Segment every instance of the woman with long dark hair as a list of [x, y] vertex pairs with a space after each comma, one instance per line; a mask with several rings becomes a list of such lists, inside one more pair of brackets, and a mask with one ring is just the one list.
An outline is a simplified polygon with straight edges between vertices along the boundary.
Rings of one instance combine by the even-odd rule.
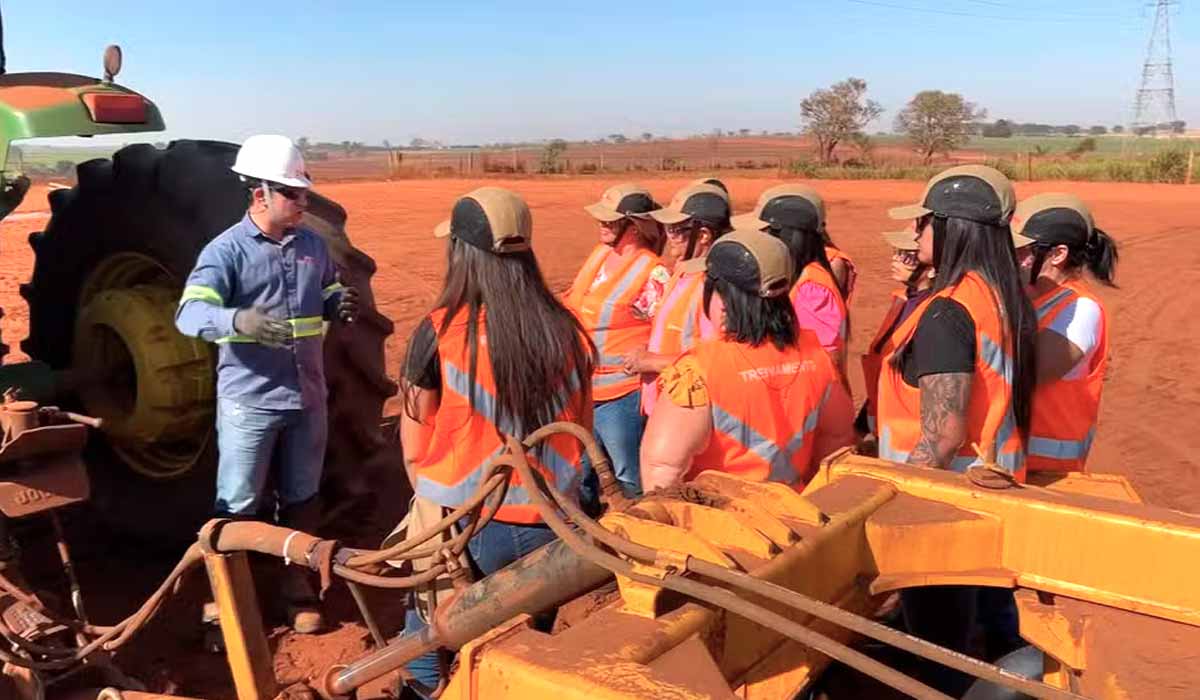
[[840, 372], [845, 373], [845, 354], [849, 331], [849, 318], [843, 291], [835, 278], [827, 255], [824, 235], [826, 215], [823, 199], [814, 189], [801, 184], [784, 184], [769, 189], [761, 194], [754, 211], [733, 218], [734, 228], [752, 228], [762, 230], [783, 241], [790, 251], [797, 276], [790, 293], [800, 328], [812, 331], [833, 359]]
[[1038, 321], [1037, 350], [1037, 388], [1034, 394], [1032, 424], [1028, 447], [1028, 470], [1033, 471], [1083, 471], [1096, 430], [1103, 382], [1108, 362], [1107, 316], [1103, 304], [1085, 280], [1085, 272], [1102, 285], [1113, 287], [1118, 254], [1115, 243], [1108, 234], [1096, 227], [1091, 211], [1083, 201], [1071, 194], [1045, 193], [1021, 202], [1016, 209], [1013, 229], [1034, 241], [1017, 251], [1023, 270], [1028, 270], [1031, 298]]
[[[505, 436], [522, 437], [549, 423], [566, 419], [591, 427], [590, 382], [595, 354], [580, 323], [546, 286], [531, 246], [532, 220], [526, 204], [514, 192], [485, 186], [458, 199], [449, 220], [438, 226], [435, 235], [448, 238], [448, 264], [443, 290], [433, 309], [412, 335], [403, 366], [404, 411], [400, 421], [406, 471], [416, 493], [409, 513], [433, 511], [432, 522], [473, 495], [489, 462], [504, 451]], [[525, 485], [516, 476], [494, 518], [468, 542], [471, 562], [482, 574], [490, 574], [554, 538], [530, 503]], [[535, 468], [563, 493], [576, 494], [580, 481], [581, 448], [575, 439], [564, 436], [552, 438], [532, 453]], [[437, 654], [414, 661], [408, 668], [417, 680], [431, 687], [438, 683]], [[412, 606], [405, 622], [410, 633], [426, 624], [419, 606]]]
[[1035, 377], [1034, 340], [1036, 321], [1017, 268], [1014, 241], [1022, 245], [1031, 240], [1012, 233], [1009, 225], [1016, 201], [1012, 185], [1002, 173], [984, 166], [961, 166], [947, 170], [931, 180], [921, 203], [889, 211], [892, 218], [913, 220], [919, 260], [937, 270], [931, 295], [893, 334], [894, 349], [884, 361], [878, 390], [879, 456], [895, 461], [961, 471], [978, 464], [993, 464], [1023, 480]]
[[702, 298], [706, 314], [721, 331], [718, 337], [700, 342], [662, 372], [660, 399], [650, 419], [642, 446], [642, 479], [647, 490], [668, 486], [706, 469], [720, 470], [754, 480], [783, 482], [800, 489], [808, 482], [821, 459], [835, 449], [853, 443], [852, 407], [838, 373], [811, 333], [800, 330], [787, 295], [793, 273], [789, 252], [779, 240], [754, 230], [732, 232], [718, 240], [707, 256]]
[[[892, 219], [913, 221], [919, 262], [937, 269], [930, 295], [890, 336], [891, 352], [883, 359], [878, 387], [879, 456], [897, 462], [963, 472], [977, 465], [1004, 470], [1020, 481], [1025, 476], [1025, 442], [1029, 433], [1035, 377], [1034, 337], [1037, 323], [1019, 272], [1014, 248], [1032, 241], [1010, 230], [1016, 197], [1011, 182], [1000, 172], [984, 166], [959, 166], [943, 172], [929, 182], [920, 203], [890, 210]], [[968, 586], [936, 586], [902, 590], [901, 601], [908, 630], [917, 636], [961, 652], [966, 651], [978, 615], [983, 619], [989, 645], [1007, 646], [1015, 636], [1012, 596], [1008, 589], [984, 589]], [[922, 664], [917, 676], [952, 696], [961, 695], [971, 678], [935, 664]]]

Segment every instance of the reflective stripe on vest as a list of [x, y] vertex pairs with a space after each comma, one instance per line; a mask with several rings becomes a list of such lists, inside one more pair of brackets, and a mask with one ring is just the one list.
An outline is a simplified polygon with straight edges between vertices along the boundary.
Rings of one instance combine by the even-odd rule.
[[[470, 403], [472, 398], [472, 386], [475, 390], [475, 411], [502, 433], [517, 437], [525, 435], [519, 425], [506, 416], [501, 419], [498, 415], [497, 399], [476, 382], [473, 386], [467, 373], [447, 362], [443, 364], [443, 380], [446, 387]], [[484, 459], [480, 464], [474, 465], [463, 480], [453, 485], [440, 484], [418, 474], [416, 493], [441, 503], [462, 503], [475, 493], [488, 463], [504, 451], [505, 446], [501, 445]], [[565, 493], [573, 493], [580, 477], [579, 470], [549, 441], [544, 441], [536, 454], [537, 459], [553, 473], [555, 488]], [[528, 505], [532, 503], [528, 493], [523, 487], [514, 484], [509, 487], [505, 505]], [[552, 408], [556, 416], [563, 411], [569, 398], [578, 390], [578, 382], [572, 374], [571, 384], [564, 393], [559, 396]]]
[[[593, 335], [593, 342], [598, 351], [602, 353], [605, 346], [605, 341], [613, 314], [620, 299], [636, 281], [639, 276], [651, 262], [650, 257], [640, 257], [630, 268], [602, 304], [596, 329]], [[625, 359], [621, 356], [606, 355], [601, 354], [599, 360], [600, 365], [622, 366]]]
[[1038, 305], [1035, 309], [1037, 320], [1042, 321], [1046, 315], [1058, 304], [1069, 297], [1075, 294], [1074, 290], [1066, 288], [1054, 294], [1042, 304]]
[[[907, 465], [911, 453], [893, 447], [891, 429], [885, 426], [880, 433], [878, 447], [878, 453], [880, 458]], [[1024, 468], [1025, 456], [1021, 451], [997, 453], [996, 458], [997, 465], [1014, 474], [1018, 473]], [[978, 456], [958, 455], [952, 458], [946, 469], [953, 472], [963, 473], [973, 466], [983, 466], [983, 461]], [[1010, 415], [1004, 422], [1010, 434], [1015, 424]]]
[[[292, 327], [292, 338], [297, 339], [324, 335], [324, 319], [319, 316], [314, 317], [306, 317], [286, 320]], [[259, 343], [255, 338], [236, 334], [216, 340], [217, 343]]]
[[817, 406], [805, 416], [801, 432], [793, 435], [787, 443], [781, 447], [747, 424], [714, 403], [711, 407], [714, 429], [720, 432], [738, 443], [748, 451], [756, 455], [768, 463], [770, 467], [769, 481], [794, 484], [800, 477], [791, 461], [794, 455], [803, 448], [807, 437], [816, 429], [821, 410], [829, 398], [831, 387], [827, 386]]
[[322, 297], [323, 301], [327, 301], [335, 295], [344, 291], [347, 288], [339, 282], [336, 282], [323, 288], [322, 293]]
[[1051, 459], [1085, 461], [1095, 437], [1096, 430], [1094, 425], [1088, 432], [1084, 439], [1079, 441], [1061, 440], [1032, 436], [1029, 441], [1028, 452], [1030, 456], [1034, 456]]
[[180, 299], [180, 304], [192, 300], [196, 300], [220, 306], [223, 306], [224, 300], [218, 291], [210, 287], [195, 285], [190, 285], [185, 287]]

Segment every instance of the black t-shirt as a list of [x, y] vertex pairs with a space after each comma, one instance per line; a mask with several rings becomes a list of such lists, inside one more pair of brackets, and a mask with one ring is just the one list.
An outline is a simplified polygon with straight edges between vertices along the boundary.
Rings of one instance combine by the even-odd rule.
[[957, 301], [947, 298], [939, 298], [931, 301], [919, 322], [913, 339], [902, 351], [900, 358], [903, 379], [909, 386], [918, 387], [920, 378], [929, 375], [947, 373], [974, 373], [976, 350], [975, 324], [965, 307]]
[[421, 389], [436, 390], [441, 388], [440, 363], [437, 346], [437, 335], [430, 318], [426, 317], [418, 326], [410, 339], [403, 372], [403, 376], [407, 382]]

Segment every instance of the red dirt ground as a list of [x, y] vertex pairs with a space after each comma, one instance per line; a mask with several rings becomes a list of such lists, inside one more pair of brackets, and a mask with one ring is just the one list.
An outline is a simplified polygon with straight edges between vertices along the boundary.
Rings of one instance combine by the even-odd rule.
[[[1200, 513], [1200, 432], [1193, 426], [1200, 407], [1200, 383], [1190, 379], [1200, 372], [1200, 323], [1195, 319], [1200, 310], [1200, 247], [1194, 240], [1197, 189], [1182, 186], [1055, 182], [1018, 184], [1019, 196], [1070, 189], [1091, 204], [1102, 227], [1120, 242], [1122, 259], [1118, 272], [1119, 290], [1102, 290], [1111, 318], [1112, 357], [1097, 440], [1091, 461], [1095, 470], [1126, 475], [1149, 503]], [[595, 241], [596, 227], [582, 209], [617, 179], [588, 178], [511, 180], [413, 180], [332, 184], [321, 189], [347, 207], [350, 237], [379, 263], [373, 286], [381, 311], [396, 322], [397, 333], [388, 344], [388, 365], [396, 373], [407, 335], [430, 306], [441, 284], [445, 244], [432, 238], [433, 225], [446, 216], [456, 196], [483, 184], [511, 187], [527, 199], [534, 215], [535, 248], [551, 286], [565, 288]], [[923, 185], [915, 182], [822, 181], [815, 185], [828, 201], [831, 236], [858, 262], [860, 274], [852, 311], [855, 333], [851, 351], [859, 353], [882, 315], [891, 283], [886, 279], [889, 252], [877, 235], [895, 225], [886, 218], [886, 208], [918, 198]], [[45, 209], [45, 188], [36, 188], [20, 211], [32, 215], [0, 224], [0, 305], [8, 312], [2, 322], [3, 337], [15, 349], [8, 361], [21, 359], [16, 343], [25, 336], [28, 314], [16, 287], [30, 278], [33, 259], [24, 237], [45, 222], [32, 212]], [[344, 601], [337, 606], [351, 626], [312, 640], [283, 640], [276, 662], [279, 675], [293, 677], [301, 664], [287, 660], [331, 659], [352, 647], [360, 649], [364, 635]], [[178, 692], [190, 691], [188, 679], [208, 678], [201, 686], [215, 698], [233, 697], [217, 690], [226, 672], [218, 660], [206, 663], [193, 655]], [[779, 182], [773, 178], [728, 178], [737, 211], [747, 210], [762, 190]], [[674, 191], [691, 178], [647, 179], [646, 183], [661, 201], [668, 201]], [[167, 659], [177, 668], [180, 657], [158, 648], [142, 661], [153, 668]], [[190, 619], [173, 616], [159, 630], [195, 629]], [[851, 379], [857, 395], [861, 396], [862, 377], [854, 363]], [[169, 644], [173, 634], [153, 634], [154, 644]], [[132, 605], [142, 584], [133, 584], [128, 605]]]

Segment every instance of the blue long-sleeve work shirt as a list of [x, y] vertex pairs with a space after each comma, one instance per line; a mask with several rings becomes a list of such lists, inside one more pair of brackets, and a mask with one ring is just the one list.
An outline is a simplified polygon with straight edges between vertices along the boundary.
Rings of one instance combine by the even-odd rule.
[[[316, 234], [303, 229], [294, 229], [278, 242], [266, 236], [248, 215], [205, 245], [188, 279], [176, 315], [176, 326], [183, 334], [219, 344], [217, 395], [252, 407], [271, 410], [300, 409], [324, 404], [327, 396], [323, 365], [323, 338], [326, 319], [332, 319], [342, 287], [337, 281], [335, 265], [323, 240]], [[268, 347], [238, 334], [232, 322], [237, 309], [263, 307], [272, 318], [289, 321], [293, 328], [293, 340], [284, 347]]]

